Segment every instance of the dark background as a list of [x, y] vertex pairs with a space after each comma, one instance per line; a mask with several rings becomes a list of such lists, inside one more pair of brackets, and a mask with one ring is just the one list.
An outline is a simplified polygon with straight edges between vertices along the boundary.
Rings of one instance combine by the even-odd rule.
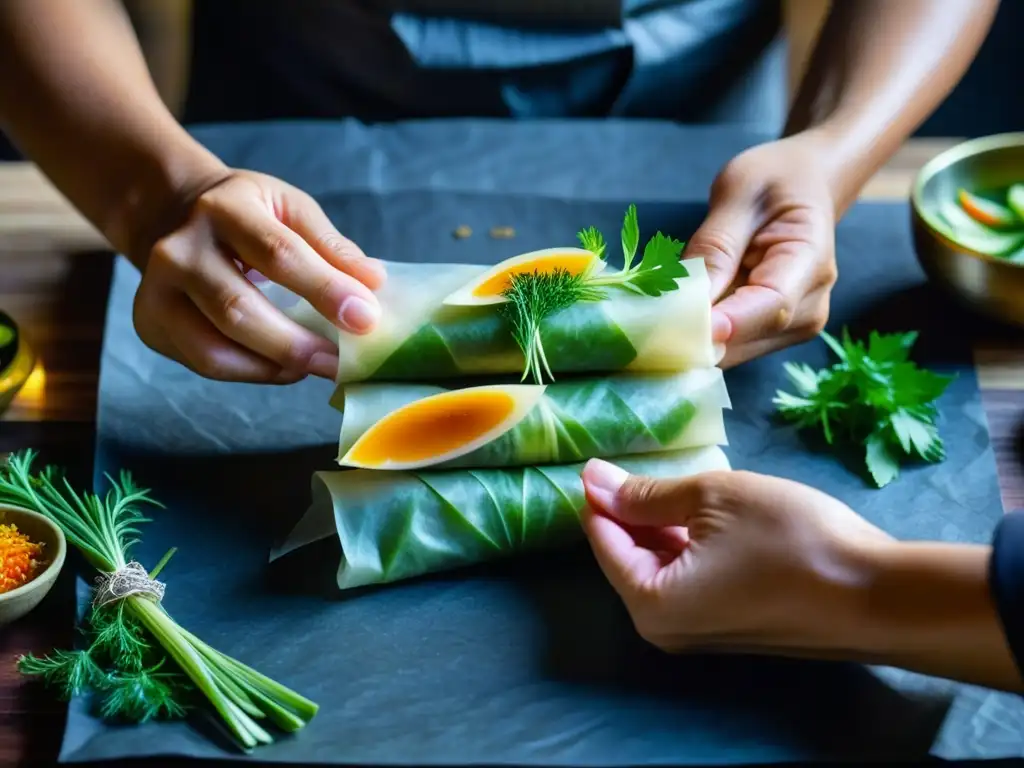
[[[1018, 93], [1017, 80], [1019, 73], [1014, 64], [1016, 51], [1021, 31], [1024, 27], [1024, 3], [1019, 0], [1003, 0], [991, 30], [977, 57], [963, 79], [946, 100], [915, 134], [916, 136], [969, 138], [1024, 129], [1024, 99], [1017, 98]], [[22, 159], [0, 131], [0, 162]], [[158, 34], [159, 30], [141, 28], [140, 35]]]

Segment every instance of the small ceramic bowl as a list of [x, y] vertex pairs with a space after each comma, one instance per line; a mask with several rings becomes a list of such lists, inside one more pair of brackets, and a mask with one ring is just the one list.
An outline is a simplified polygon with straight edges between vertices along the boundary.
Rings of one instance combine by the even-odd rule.
[[51, 521], [38, 513], [12, 506], [0, 505], [0, 524], [14, 525], [32, 540], [44, 544], [43, 555], [46, 565], [32, 580], [13, 590], [0, 594], [0, 626], [8, 624], [24, 616], [37, 606], [52, 588], [65, 562], [67, 545], [63, 532]]
[[954, 297], [981, 314], [1014, 326], [1024, 327], [1024, 261], [1017, 262], [979, 252], [955, 241], [946, 235], [949, 229], [942, 224], [942, 207], [957, 199], [958, 190], [963, 188], [973, 193], [979, 190], [1002, 188], [1024, 181], [1024, 132], [989, 136], [964, 142], [936, 156], [921, 169], [914, 182], [910, 199], [914, 246], [920, 263], [930, 279]]

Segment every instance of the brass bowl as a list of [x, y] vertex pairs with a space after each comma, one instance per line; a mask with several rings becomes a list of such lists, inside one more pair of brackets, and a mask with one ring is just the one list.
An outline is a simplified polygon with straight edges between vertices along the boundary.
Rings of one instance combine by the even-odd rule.
[[919, 261], [929, 278], [960, 301], [981, 314], [1020, 327], [1024, 327], [1024, 265], [975, 251], [950, 239], [942, 233], [945, 228], [936, 215], [944, 201], [955, 200], [959, 189], [975, 190], [1004, 187], [1024, 181], [1024, 133], [1011, 133], [984, 137], [959, 144], [933, 158], [917, 174], [911, 192], [911, 210], [914, 247]]
[[67, 546], [65, 536], [59, 527], [47, 518], [35, 512], [12, 506], [0, 504], [0, 524], [14, 525], [32, 540], [43, 543], [43, 556], [46, 563], [32, 580], [8, 592], [0, 593], [0, 626], [11, 623], [27, 614], [39, 604], [52, 588], [65, 562]]

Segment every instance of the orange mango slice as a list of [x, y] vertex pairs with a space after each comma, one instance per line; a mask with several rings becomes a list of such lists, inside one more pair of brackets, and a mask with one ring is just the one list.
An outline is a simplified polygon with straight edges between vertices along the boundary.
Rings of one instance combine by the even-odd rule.
[[478, 306], [503, 303], [507, 300], [502, 294], [510, 286], [513, 275], [537, 272], [546, 273], [561, 268], [573, 275], [587, 273], [596, 274], [606, 268], [606, 264], [596, 253], [580, 248], [567, 247], [545, 249], [522, 254], [501, 262], [480, 275], [474, 280], [448, 296], [443, 303], [447, 305], [464, 306]]
[[359, 438], [338, 463], [345, 466], [382, 470], [410, 470], [430, 466], [463, 456], [498, 438], [517, 424], [533, 409], [544, 393], [546, 385], [488, 385], [448, 391], [417, 400], [393, 411], [376, 422]]

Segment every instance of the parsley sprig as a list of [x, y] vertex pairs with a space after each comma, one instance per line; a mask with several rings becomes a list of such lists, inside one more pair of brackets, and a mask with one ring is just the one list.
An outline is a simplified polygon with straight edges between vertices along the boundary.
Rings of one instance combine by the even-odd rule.
[[828, 445], [843, 442], [863, 450], [867, 470], [878, 488], [884, 487], [898, 477], [902, 460], [919, 460], [934, 463], [945, 459], [945, 449], [937, 425], [939, 412], [935, 402], [954, 379], [919, 367], [908, 358], [918, 335], [914, 332], [883, 334], [871, 331], [867, 344], [853, 340], [844, 327], [841, 342], [826, 332], [820, 334], [839, 360], [829, 367], [817, 370], [800, 363], [785, 363], [784, 369], [795, 387], [796, 393], [778, 391], [773, 401], [781, 415], [801, 428], [820, 428]]
[[627, 210], [621, 232], [623, 269], [606, 274], [597, 268], [602, 265], [607, 246], [603, 234], [593, 226], [583, 230], [577, 236], [583, 248], [592, 252], [601, 260], [586, 271], [575, 275], [561, 268], [546, 272], [535, 271], [513, 275], [503, 295], [507, 300], [499, 310], [511, 327], [513, 336], [524, 355], [525, 365], [522, 380], [532, 377], [537, 384], [542, 383], [545, 377], [555, 380], [542, 345], [541, 324], [547, 318], [582, 301], [600, 301], [607, 297], [607, 288], [619, 288], [636, 294], [656, 297], [678, 288], [677, 278], [688, 277], [688, 271], [680, 259], [685, 243], [658, 232], [647, 242], [639, 262], [635, 264], [640, 238], [636, 206], [631, 204]]
[[[636, 206], [631, 203], [625, 216], [621, 233], [621, 244], [624, 260], [623, 270], [609, 274], [595, 274], [586, 281], [590, 287], [617, 286], [636, 293], [655, 297], [678, 288], [677, 278], [688, 276], [688, 271], [680, 259], [685, 243], [658, 231], [646, 244], [640, 262], [634, 265], [640, 238]], [[605, 249], [604, 239], [600, 232], [592, 227], [579, 233], [577, 237], [584, 248], [602, 257]]]

